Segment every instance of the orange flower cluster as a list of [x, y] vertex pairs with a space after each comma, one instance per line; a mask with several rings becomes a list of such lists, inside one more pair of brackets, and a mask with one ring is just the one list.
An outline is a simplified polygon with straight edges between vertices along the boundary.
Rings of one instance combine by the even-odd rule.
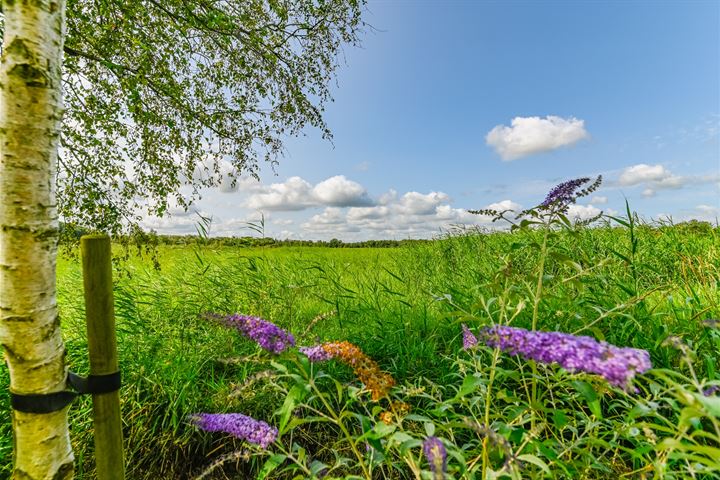
[[390, 405], [389, 410], [382, 412], [379, 416], [380, 420], [389, 425], [389, 424], [393, 423], [393, 418], [396, 418], [398, 422], [406, 415], [410, 412], [410, 405], [404, 402], [400, 401], [393, 401]]
[[386, 395], [395, 382], [392, 376], [386, 373], [381, 371], [379, 365], [373, 360], [362, 352], [358, 346], [346, 341], [340, 342], [331, 342], [320, 345], [330, 358], [336, 358], [350, 366], [360, 381], [370, 390], [373, 401], [377, 401]]
[[392, 412], [388, 411], [383, 411], [379, 416], [380, 420], [387, 425], [389, 425], [393, 423], [393, 416]]

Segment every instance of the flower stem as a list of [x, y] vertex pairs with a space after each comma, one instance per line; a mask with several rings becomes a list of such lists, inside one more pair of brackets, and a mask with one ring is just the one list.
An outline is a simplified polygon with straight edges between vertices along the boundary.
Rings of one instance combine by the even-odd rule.
[[[536, 331], [539, 312], [539, 306], [542, 295], [543, 287], [544, 270], [547, 253], [547, 246], [550, 229], [548, 225], [544, 232], [540, 255], [536, 287], [533, 303], [532, 331]], [[530, 363], [532, 371], [531, 394], [531, 428], [535, 427], [535, 411], [534, 406], [537, 400], [537, 364], [532, 360]]]
[[[489, 428], [490, 422], [490, 417], [491, 393], [494, 381], [497, 362], [500, 354], [500, 349], [496, 348], [494, 351], [492, 365], [486, 393], [484, 420], [485, 426]], [[485, 480], [489, 460], [488, 449], [488, 439], [486, 435], [483, 439], [482, 468], [481, 479]]]
[[341, 430], [349, 444], [353, 452], [357, 458], [365, 477], [369, 480], [371, 479], [370, 473], [364, 461], [362, 456], [357, 447], [352, 436], [345, 426], [341, 418], [336, 413], [333, 408], [329, 405], [324, 397], [315, 384], [316, 383], [310, 381], [309, 384], [323, 404], [334, 422]]

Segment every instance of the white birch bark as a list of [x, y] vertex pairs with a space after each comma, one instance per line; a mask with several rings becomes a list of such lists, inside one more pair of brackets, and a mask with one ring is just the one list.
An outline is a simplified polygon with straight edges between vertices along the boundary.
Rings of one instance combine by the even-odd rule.
[[[5, 22], [0, 75], [0, 340], [10, 372], [12, 392], [26, 394], [55, 392], [65, 388], [64, 344], [61, 336], [56, 300], [55, 271], [58, 231], [55, 191], [55, 178], [58, 144], [62, 113], [61, 80], [65, 0], [1, 0]], [[73, 477], [73, 459], [65, 410], [48, 414], [12, 413], [15, 445], [13, 480], [65, 480]]]

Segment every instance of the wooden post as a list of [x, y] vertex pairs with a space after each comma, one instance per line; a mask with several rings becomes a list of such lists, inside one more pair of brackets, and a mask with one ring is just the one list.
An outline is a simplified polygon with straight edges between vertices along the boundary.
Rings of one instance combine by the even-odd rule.
[[[103, 375], [118, 372], [118, 358], [115, 325], [111, 257], [111, 243], [108, 235], [90, 235], [81, 237], [81, 247], [88, 344], [91, 375]], [[124, 480], [123, 446], [119, 397], [119, 391], [92, 395], [96, 468], [98, 480]]]

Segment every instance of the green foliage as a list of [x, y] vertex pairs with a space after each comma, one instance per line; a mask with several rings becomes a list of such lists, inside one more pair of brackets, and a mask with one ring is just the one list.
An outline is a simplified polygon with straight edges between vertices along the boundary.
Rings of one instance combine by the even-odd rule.
[[130, 233], [144, 213], [163, 216], [174, 203], [185, 208], [197, 197], [199, 188], [237, 177], [242, 171], [256, 176], [259, 160], [277, 161], [285, 136], [298, 134], [307, 126], [319, 129], [326, 138], [331, 134], [322, 117], [324, 105], [331, 99], [329, 85], [337, 66], [342, 45], [358, 43], [364, 0], [342, 0], [326, 2], [287, 0], [229, 0], [225, 1], [185, 0], [108, 1], [68, 0], [63, 87], [66, 109], [60, 149], [57, 196], [60, 216], [77, 227], [98, 231]]
[[[711, 419], [717, 404], [698, 395], [700, 388], [720, 384], [720, 331], [702, 326], [706, 318], [720, 318], [720, 229], [678, 225], [645, 225], [638, 221], [634, 226], [635, 254], [628, 227], [617, 224], [553, 232], [545, 264], [537, 318], [537, 329], [584, 333], [617, 345], [649, 349], [655, 369], [638, 380], [639, 393], [612, 390], [598, 378], [539, 366], [536, 371], [512, 357], [485, 349], [459, 354], [461, 322], [477, 327], [503, 318], [520, 327], [531, 327], [541, 248], [544, 231], [523, 228], [511, 233], [460, 235], [388, 249], [352, 248], [235, 248], [212, 243], [158, 246], [160, 272], [136, 258], [123, 266], [115, 291], [123, 388], [121, 392], [129, 479], [188, 478], [202, 471], [215, 459], [222, 460], [209, 478], [253, 478], [265, 468], [268, 478], [292, 478], [292, 459], [262, 455], [227, 437], [198, 432], [185, 421], [194, 412], [241, 412], [279, 426], [287, 418], [282, 439], [284, 450], [316, 474], [337, 465], [333, 475], [363, 474], [347, 438], [338, 425], [309, 416], [306, 405], [317, 406], [318, 394], [284, 396], [298, 383], [288, 375], [308, 373], [310, 366], [281, 359], [288, 372], [279, 371], [246, 340], [201, 318], [205, 312], [241, 312], [265, 317], [295, 333], [301, 346], [325, 340], [348, 340], [358, 345], [399, 381], [392, 398], [410, 403], [412, 411], [398, 424], [378, 428], [381, 410], [387, 410], [387, 400], [374, 405], [347, 368], [331, 362], [310, 371], [321, 393], [342, 417], [351, 436], [365, 456], [365, 439], [372, 447], [366, 462], [382, 478], [413, 478], [409, 454], [422, 471], [418, 442], [431, 432], [447, 441], [451, 473], [459, 479], [463, 468], [502, 471], [509, 447], [524, 478], [541, 478], [546, 464], [552, 478], [688, 478], [712, 478], [701, 470], [718, 446]], [[86, 346], [79, 267], [74, 260], [59, 260], [59, 303], [71, 369], [87, 373]], [[84, 398], [71, 409], [72, 435], [78, 458], [79, 478], [93, 478], [90, 402]], [[12, 452], [9, 419], [0, 420], [0, 478], [9, 473]], [[0, 389], [0, 409], [7, 411], [6, 387]], [[668, 338], [679, 337], [688, 350], [678, 349]], [[613, 251], [635, 262], [635, 277], [625, 260]], [[7, 385], [7, 369], [1, 368], [0, 383]], [[536, 401], [530, 402], [533, 380], [536, 385]]]
[[[539, 368], [540, 388], [538, 399], [532, 405], [529, 395], [534, 375], [524, 362], [502, 356], [483, 346], [471, 352], [454, 355], [449, 381], [440, 386], [424, 378], [419, 386], [408, 385], [395, 389], [392, 395], [375, 405], [363, 389], [338, 385], [338, 381], [294, 351], [271, 363], [275, 374], [266, 377], [267, 385], [287, 400], [271, 417], [280, 427], [281, 436], [270, 449], [275, 478], [431, 478], [427, 463], [422, 458], [420, 446], [429, 434], [442, 439], [449, 453], [448, 478], [575, 478], [598, 479], [611, 477], [652, 478], [715, 478], [720, 472], [718, 459], [720, 436], [720, 414], [717, 410], [717, 397], [705, 397], [696, 378], [659, 368], [640, 378], [637, 393], [611, 388], [600, 379], [580, 374], [569, 374], [552, 367]], [[409, 412], [393, 407], [406, 402], [411, 405]], [[252, 456], [264, 457], [267, 453], [253, 448]]]
[[368, 240], [356, 242], [346, 242], [336, 239], [331, 239], [330, 241], [316, 240], [275, 239], [263, 236], [259, 237], [248, 236], [240, 237], [206, 237], [202, 238], [195, 235], [153, 235], [158, 245], [194, 245], [201, 244], [216, 247], [246, 247], [250, 248], [257, 247], [318, 247], [341, 248], [394, 248], [426, 243], [430, 240], [405, 239], [401, 240]]

